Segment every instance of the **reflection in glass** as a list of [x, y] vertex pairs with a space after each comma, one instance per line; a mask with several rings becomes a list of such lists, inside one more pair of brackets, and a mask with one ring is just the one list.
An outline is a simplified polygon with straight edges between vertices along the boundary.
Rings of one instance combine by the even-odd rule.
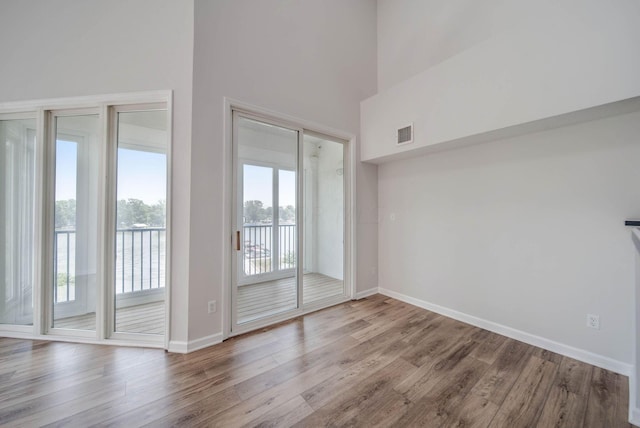
[[272, 272], [271, 253], [273, 246], [272, 242], [273, 236], [273, 168], [244, 164], [243, 169], [243, 222], [245, 259], [243, 265], [243, 272], [245, 277]]
[[35, 219], [34, 212], [35, 190], [35, 162], [36, 122], [34, 118], [24, 120], [0, 120], [0, 324], [32, 325], [33, 321], [33, 311], [32, 292], [34, 284], [34, 261], [33, 256], [36, 251], [34, 244], [34, 231]]
[[279, 240], [279, 270], [286, 270], [295, 269], [296, 265], [297, 244], [296, 225], [296, 175], [294, 171], [286, 170], [278, 170], [279, 178], [279, 216], [278, 220]]
[[304, 216], [304, 240], [305, 246], [303, 286], [303, 294], [304, 304], [344, 294], [344, 161], [342, 144], [305, 135], [304, 140], [305, 195]]
[[117, 200], [115, 241], [116, 259], [114, 282], [115, 297], [114, 330], [120, 332], [151, 334], [164, 334], [165, 326], [166, 240], [167, 124], [165, 110], [118, 112], [117, 184], [116, 195]]
[[96, 330], [97, 257], [98, 251], [98, 195], [100, 140], [98, 135], [99, 123], [98, 115], [55, 116], [55, 210], [53, 293], [53, 327], [82, 330]]
[[237, 130], [238, 182], [243, 184], [237, 188], [238, 214], [237, 223], [241, 229], [241, 250], [237, 255], [236, 317], [238, 324], [249, 322], [298, 308], [296, 217], [296, 192], [298, 132], [277, 126], [236, 116]]

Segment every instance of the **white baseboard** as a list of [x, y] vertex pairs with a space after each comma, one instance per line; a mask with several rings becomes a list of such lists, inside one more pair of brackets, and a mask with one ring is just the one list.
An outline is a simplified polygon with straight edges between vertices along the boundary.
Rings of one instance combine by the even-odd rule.
[[188, 345], [186, 341], [179, 341], [171, 340], [168, 347], [167, 352], [187, 354], [188, 350]]
[[36, 340], [39, 338], [31, 332], [16, 331], [10, 330], [0, 330], [0, 337], [12, 338], [30, 340]]
[[214, 345], [221, 343], [223, 339], [222, 333], [219, 333], [212, 335], [186, 342], [187, 341], [170, 341], [168, 351], [176, 353], [182, 353], [184, 354], [192, 352]]
[[636, 397], [637, 390], [636, 392], [637, 385], [636, 382], [635, 369], [629, 376], [629, 413], [628, 415], [630, 423], [636, 426], [640, 426], [640, 410], [637, 406]]
[[353, 300], [357, 300], [365, 298], [378, 293], [378, 288], [372, 288], [367, 290], [361, 291], [356, 293]]
[[396, 299], [466, 323], [538, 347], [611, 371], [627, 376], [630, 376], [632, 372], [632, 365], [615, 360], [608, 357], [597, 354], [557, 342], [503, 325], [438, 305], [418, 299], [388, 289], [378, 288], [379, 293]]
[[634, 425], [636, 426], [640, 426], [640, 409], [636, 407], [630, 407], [629, 414], [629, 422]]

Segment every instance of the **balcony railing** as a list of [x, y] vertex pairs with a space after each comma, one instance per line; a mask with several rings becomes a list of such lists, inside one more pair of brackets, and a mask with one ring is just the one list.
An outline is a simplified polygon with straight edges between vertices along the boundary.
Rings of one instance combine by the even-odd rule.
[[75, 300], [75, 256], [76, 234], [75, 230], [68, 230], [60, 231], [56, 230], [54, 236], [54, 280], [56, 284], [54, 288], [54, 303], [70, 302]]
[[[273, 241], [273, 225], [244, 225], [243, 229], [244, 249], [244, 272], [245, 276], [259, 275], [294, 269], [296, 264], [296, 252], [297, 245], [295, 224], [284, 224], [278, 226], [278, 241]], [[276, 260], [273, 259], [275, 253], [277, 255]]]
[[[133, 293], [163, 288], [165, 284], [166, 228], [131, 228], [129, 229], [118, 229], [115, 236], [116, 244], [115, 288], [116, 294]], [[54, 290], [54, 301], [58, 303], [74, 301], [76, 292], [76, 230], [71, 230], [55, 230], [54, 257], [54, 276], [56, 283]]]

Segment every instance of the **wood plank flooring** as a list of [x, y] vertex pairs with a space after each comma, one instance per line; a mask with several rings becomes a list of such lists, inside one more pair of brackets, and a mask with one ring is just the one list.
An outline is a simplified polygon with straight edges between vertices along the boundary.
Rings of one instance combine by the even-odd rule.
[[628, 381], [626, 377], [495, 334], [377, 294], [369, 298], [332, 307], [272, 327], [227, 340], [222, 344], [185, 355], [155, 350], [0, 338], [0, 426], [107, 426], [160, 426], [263, 427], [284, 426], [309, 427], [331, 426], [386, 427], [627, 427]]
[[[292, 277], [238, 287], [237, 299], [238, 311], [238, 322], [242, 323], [252, 321], [264, 317], [280, 313], [297, 307], [296, 278]], [[340, 280], [318, 273], [308, 273], [303, 275], [303, 295], [304, 303], [307, 303], [342, 294], [344, 293], [344, 282]]]

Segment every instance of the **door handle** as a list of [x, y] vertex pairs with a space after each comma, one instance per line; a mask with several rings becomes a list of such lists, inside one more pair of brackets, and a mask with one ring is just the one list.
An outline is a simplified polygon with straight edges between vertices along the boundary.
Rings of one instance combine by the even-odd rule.
[[241, 250], [240, 237], [240, 230], [236, 231], [236, 251], [240, 251]]

